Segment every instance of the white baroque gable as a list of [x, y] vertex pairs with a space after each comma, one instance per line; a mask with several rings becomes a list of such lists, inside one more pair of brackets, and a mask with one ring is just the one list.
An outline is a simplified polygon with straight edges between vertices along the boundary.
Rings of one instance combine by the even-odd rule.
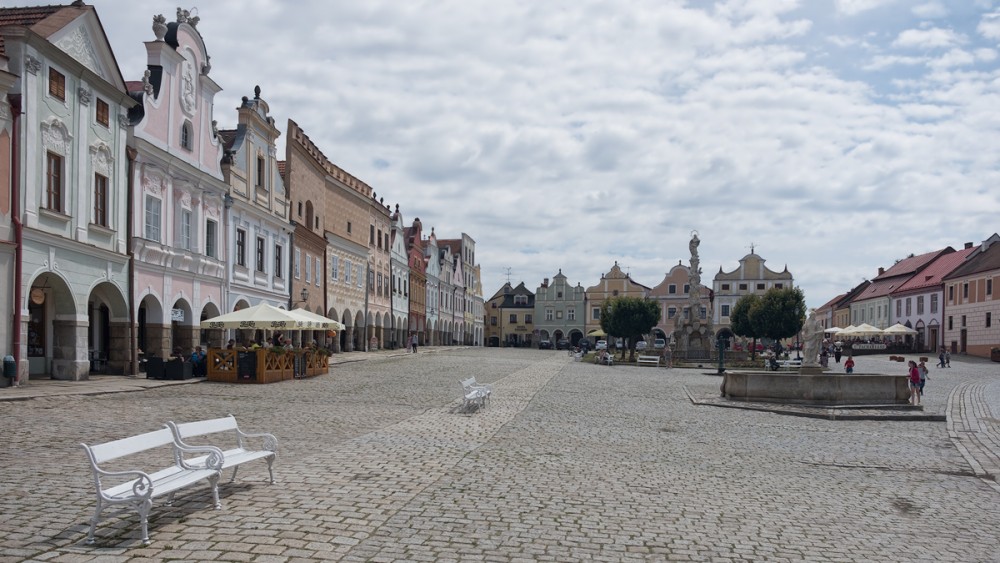
[[84, 30], [83, 26], [79, 26], [57, 41], [55, 45], [92, 71], [104, 78], [107, 78], [104, 73], [88, 33]]
[[62, 121], [55, 117], [52, 117], [41, 123], [42, 141], [44, 148], [65, 156], [69, 154], [69, 149], [72, 138], [67, 127]]

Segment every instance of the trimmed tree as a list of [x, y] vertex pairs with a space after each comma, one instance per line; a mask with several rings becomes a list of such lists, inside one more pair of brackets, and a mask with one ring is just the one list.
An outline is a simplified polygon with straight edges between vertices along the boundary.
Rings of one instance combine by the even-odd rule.
[[777, 341], [794, 336], [802, 329], [806, 315], [806, 308], [803, 291], [799, 288], [772, 288], [766, 292], [762, 299], [760, 307], [752, 317], [758, 334], [762, 337], [770, 338]]
[[756, 309], [760, 308], [762, 300], [761, 297], [755, 294], [749, 294], [740, 298], [734, 306], [730, 315], [730, 327], [734, 334], [746, 338], [752, 338], [751, 353], [751, 359], [755, 359], [757, 338], [761, 336], [757, 329], [756, 325], [753, 321]]
[[[655, 325], [660, 321], [661, 313], [659, 305], [656, 301], [643, 298], [622, 296], [609, 299], [604, 302], [601, 307], [600, 320], [601, 328], [609, 335], [627, 338], [629, 343], [630, 361], [635, 361], [635, 344], [642, 335], [650, 332]], [[622, 355], [624, 359], [624, 350]]]

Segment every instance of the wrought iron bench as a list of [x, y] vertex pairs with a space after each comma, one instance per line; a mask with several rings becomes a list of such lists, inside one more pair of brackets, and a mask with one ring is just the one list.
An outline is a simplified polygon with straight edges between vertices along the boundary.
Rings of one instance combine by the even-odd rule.
[[[148, 525], [148, 515], [152, 506], [152, 499], [168, 494], [167, 505], [171, 504], [177, 491], [205, 479], [210, 483], [215, 509], [221, 508], [218, 492], [218, 482], [223, 464], [223, 454], [221, 450], [210, 446], [190, 447], [178, 443], [169, 429], [164, 429], [96, 445], [81, 444], [87, 453], [93, 470], [97, 503], [86, 543], [93, 544], [96, 527], [106, 505], [121, 504], [132, 505], [139, 514], [143, 544], [149, 544]], [[112, 461], [158, 448], [171, 452], [168, 458], [172, 463], [164, 467], [147, 471], [136, 469], [121, 471], [110, 471], [102, 467]], [[187, 454], [203, 454], [202, 462], [196, 466], [189, 463], [183, 457]], [[115, 481], [109, 487], [105, 481]]]
[[476, 382], [475, 377], [471, 377], [461, 382], [463, 389], [463, 408], [468, 409], [473, 405], [477, 405], [485, 408], [486, 402], [490, 400], [492, 392], [492, 386], [487, 384], [486, 385]]
[[661, 365], [661, 356], [655, 356], [641, 355], [637, 357], [637, 366], [647, 365], [651, 365], [657, 367]]
[[[270, 433], [245, 433], [240, 430], [233, 415], [220, 418], [178, 424], [172, 421], [166, 423], [178, 443], [187, 447], [196, 447], [188, 442], [189, 439], [218, 434], [227, 434], [235, 439], [235, 447], [225, 449], [231, 442], [226, 445], [212, 444], [222, 449], [223, 459], [221, 470], [234, 469], [230, 482], [235, 481], [239, 465], [260, 459], [266, 460], [270, 483], [275, 484], [272, 467], [277, 453], [277, 439]], [[203, 465], [207, 463], [210, 455], [186, 460], [189, 465]], [[262, 449], [250, 449], [247, 439], [262, 439]]]

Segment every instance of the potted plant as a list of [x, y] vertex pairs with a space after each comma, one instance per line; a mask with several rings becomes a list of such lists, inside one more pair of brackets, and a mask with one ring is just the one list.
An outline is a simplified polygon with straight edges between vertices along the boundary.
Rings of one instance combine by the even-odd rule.
[[995, 362], [1000, 362], [1000, 347], [995, 347], [991, 348], [991, 360]]

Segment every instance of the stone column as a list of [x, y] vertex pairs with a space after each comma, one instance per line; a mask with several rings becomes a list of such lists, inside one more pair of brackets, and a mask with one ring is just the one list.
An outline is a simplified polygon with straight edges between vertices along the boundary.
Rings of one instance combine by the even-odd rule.
[[109, 349], [107, 357], [107, 367], [106, 372], [110, 374], [122, 375], [127, 374], [134, 374], [135, 372], [132, 368], [132, 351], [130, 345], [130, 335], [133, 324], [126, 322], [110, 322], [109, 343]]
[[53, 379], [77, 381], [87, 380], [89, 375], [88, 340], [89, 323], [85, 321], [69, 320], [54, 320], [52, 331], [52, 346], [51, 375]]

